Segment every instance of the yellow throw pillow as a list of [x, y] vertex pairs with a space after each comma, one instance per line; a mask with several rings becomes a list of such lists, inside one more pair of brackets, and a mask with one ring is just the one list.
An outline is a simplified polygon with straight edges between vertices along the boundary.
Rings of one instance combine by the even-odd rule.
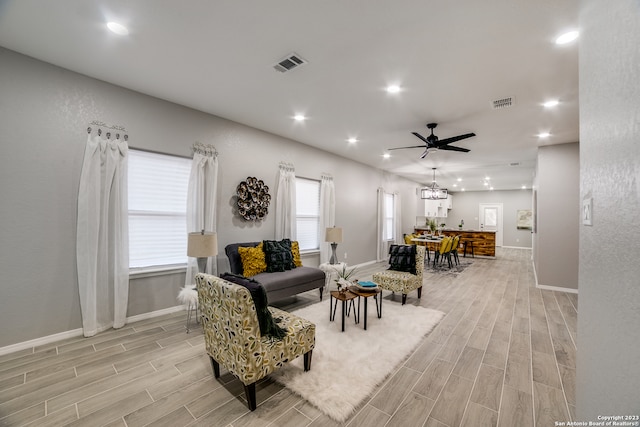
[[243, 275], [246, 277], [251, 277], [255, 275], [266, 271], [267, 265], [266, 266], [265, 255], [263, 249], [263, 243], [261, 242], [255, 247], [238, 247], [238, 252], [241, 258], [243, 269]]
[[300, 254], [299, 245], [298, 241], [292, 241], [291, 243], [291, 247], [293, 258], [294, 263], [297, 267], [301, 267], [302, 263]]
[[406, 234], [404, 237], [405, 244], [412, 245], [410, 244], [415, 244], [415, 242], [412, 242], [412, 239], [416, 236], [413, 234]]

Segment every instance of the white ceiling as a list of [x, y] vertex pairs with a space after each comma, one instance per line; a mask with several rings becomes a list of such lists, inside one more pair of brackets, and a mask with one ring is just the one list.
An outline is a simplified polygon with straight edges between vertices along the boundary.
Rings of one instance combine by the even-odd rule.
[[[0, 0], [0, 45], [7, 48], [80, 73], [280, 135], [426, 184], [432, 180], [431, 167], [437, 167], [437, 182], [451, 190], [484, 190], [482, 179], [488, 175], [495, 190], [531, 187], [538, 145], [578, 142], [578, 42], [560, 46], [553, 44], [559, 34], [578, 27], [578, 0], [469, 0], [447, 1], [423, 0], [223, 0], [100, 0]], [[437, 151], [420, 160], [423, 149], [393, 150], [391, 159], [382, 158], [387, 148], [421, 144], [411, 131], [428, 134], [427, 122], [438, 122], [436, 133], [441, 139], [474, 131], [478, 136], [452, 144], [472, 150], [468, 153]], [[292, 51], [301, 55], [309, 64], [286, 73], [279, 73], [271, 66]], [[115, 20], [129, 27], [129, 36], [118, 36], [106, 30], [105, 21]], [[493, 110], [492, 100], [514, 96], [514, 107]], [[540, 103], [553, 98], [560, 99], [560, 106], [545, 110]], [[390, 84], [399, 84], [403, 91], [392, 95], [383, 90]], [[302, 112], [309, 118], [300, 124], [291, 117]], [[536, 135], [545, 130], [552, 136], [542, 141]], [[354, 145], [345, 141], [352, 136], [359, 138]], [[454, 188], [457, 178], [463, 180]]]

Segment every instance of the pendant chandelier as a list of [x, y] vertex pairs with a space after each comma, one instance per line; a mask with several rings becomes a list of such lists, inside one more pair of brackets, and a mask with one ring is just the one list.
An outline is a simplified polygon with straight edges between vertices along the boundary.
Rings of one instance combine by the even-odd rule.
[[443, 199], [447, 199], [448, 195], [448, 191], [446, 188], [442, 188], [437, 185], [435, 178], [435, 172], [436, 168], [432, 168], [433, 172], [433, 179], [432, 184], [428, 186], [421, 189], [421, 199], [434, 200]]

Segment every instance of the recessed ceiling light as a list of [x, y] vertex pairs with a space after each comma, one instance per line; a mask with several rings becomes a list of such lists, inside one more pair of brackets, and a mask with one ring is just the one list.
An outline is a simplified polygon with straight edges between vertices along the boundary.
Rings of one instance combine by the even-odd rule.
[[537, 135], [540, 138], [548, 138], [551, 134], [548, 132], [542, 132]]
[[463, 188], [460, 190], [464, 192], [465, 190], [465, 188]]
[[457, 178], [457, 181], [460, 182], [462, 181], [462, 178]]
[[396, 93], [400, 92], [401, 89], [400, 86], [396, 85], [389, 85], [388, 87], [387, 85], [386, 91], [389, 93]]
[[569, 43], [573, 41], [578, 38], [579, 34], [579, 32], [574, 30], [563, 34], [556, 38], [555, 43], [560, 45]]
[[490, 187], [489, 190], [492, 191], [495, 189], [492, 187]]
[[546, 102], [543, 103], [543, 106], [546, 108], [551, 108], [557, 106], [559, 103], [559, 101], [555, 99], [554, 100], [550, 100]]
[[454, 189], [456, 186], [457, 188], [457, 184], [453, 184]]
[[354, 137], [351, 137], [347, 139], [347, 142], [352, 143], [352, 144], [358, 142], [358, 139]]
[[520, 188], [525, 189], [527, 188], [526, 185], [521, 185], [523, 186]]
[[129, 34], [129, 30], [124, 26], [123, 25], [116, 22], [108, 22], [106, 26], [110, 29], [109, 30], [116, 34], [121, 35], [127, 35]]
[[485, 181], [483, 184], [484, 186], [488, 186], [489, 185], [488, 182]]
[[383, 158], [387, 159], [391, 157], [389, 153], [385, 153], [384, 155], [383, 153]]
[[294, 120], [298, 121], [302, 121], [306, 120], [306, 116], [302, 114], [297, 114], [294, 116]]

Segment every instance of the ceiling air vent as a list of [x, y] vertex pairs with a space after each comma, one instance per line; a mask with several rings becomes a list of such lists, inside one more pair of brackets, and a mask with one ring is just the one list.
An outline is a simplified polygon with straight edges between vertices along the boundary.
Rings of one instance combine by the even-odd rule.
[[282, 59], [273, 66], [277, 71], [284, 73], [292, 70], [307, 63], [307, 61], [295, 53], [291, 53]]
[[515, 101], [513, 97], [504, 97], [506, 98], [499, 99], [492, 101], [492, 105], [493, 109], [500, 109], [507, 108], [511, 107], [514, 103]]

